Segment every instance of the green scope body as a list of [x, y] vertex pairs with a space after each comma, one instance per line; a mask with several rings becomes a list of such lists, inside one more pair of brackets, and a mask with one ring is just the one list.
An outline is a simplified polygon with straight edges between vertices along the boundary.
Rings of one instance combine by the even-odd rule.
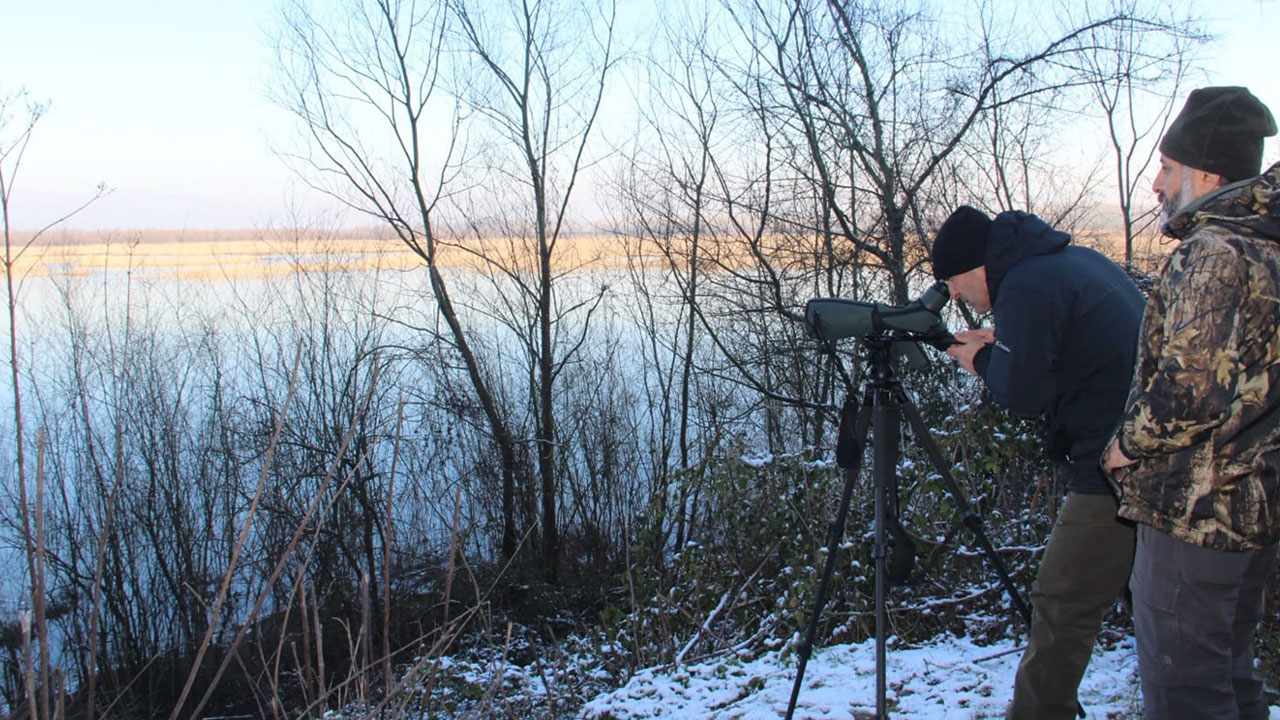
[[805, 320], [810, 336], [829, 341], [879, 334], [903, 333], [932, 336], [940, 332], [948, 334], [942, 326], [941, 311], [951, 296], [945, 282], [938, 281], [928, 288], [916, 299], [902, 305], [891, 305], [838, 298], [815, 298], [806, 303]]

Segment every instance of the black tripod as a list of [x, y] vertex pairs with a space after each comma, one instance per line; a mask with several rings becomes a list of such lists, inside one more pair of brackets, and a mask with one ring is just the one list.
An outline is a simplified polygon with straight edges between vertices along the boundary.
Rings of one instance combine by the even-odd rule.
[[[827, 544], [828, 551], [804, 642], [799, 646], [799, 662], [786, 715], [787, 720], [792, 718], [827, 597], [839, 543], [843, 536], [853, 488], [860, 474], [868, 429], [873, 430], [874, 516], [874, 541], [872, 555], [875, 567], [876, 720], [887, 720], [886, 697], [886, 601], [888, 574], [886, 525], [889, 488], [897, 488], [896, 473], [901, 441], [900, 425], [903, 414], [953, 499], [958, 514], [995, 570], [1017, 611], [1030, 627], [1031, 614], [986, 535], [981, 517], [973, 510], [953, 476], [917, 409], [911, 402], [893, 372], [892, 364], [894, 343], [918, 339], [900, 333], [867, 336], [864, 341], [870, 350], [867, 360], [867, 381], [861, 406], [855, 397], [853, 383], [845, 376], [848, 391], [841, 415], [837, 444], [837, 464], [844, 472], [845, 480], [837, 513], [830, 523]], [[833, 362], [840, 363], [831, 344]]]

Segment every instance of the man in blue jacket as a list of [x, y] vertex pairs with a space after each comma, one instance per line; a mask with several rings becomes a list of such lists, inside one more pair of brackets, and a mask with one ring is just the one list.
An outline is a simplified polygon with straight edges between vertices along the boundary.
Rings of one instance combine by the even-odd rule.
[[1067, 494], [1047, 544], [1031, 594], [1033, 611], [1028, 647], [1020, 661], [1008, 719], [1069, 720], [1079, 709], [1076, 694], [1105, 614], [1125, 591], [1132, 565], [1136, 531], [1117, 519], [1117, 504], [1098, 460], [1121, 418], [1131, 380], [1144, 299], [1129, 277], [1113, 262], [1096, 251], [1070, 244], [1071, 237], [1032, 215], [1012, 210], [991, 218], [973, 207], [961, 206], [943, 223], [934, 241], [931, 256], [935, 277], [947, 281], [953, 297], [982, 314], [994, 311], [994, 327], [957, 333], [958, 344], [946, 350], [962, 367], [982, 379], [998, 403], [1020, 415], [1042, 419], [1047, 455], [1067, 468]]

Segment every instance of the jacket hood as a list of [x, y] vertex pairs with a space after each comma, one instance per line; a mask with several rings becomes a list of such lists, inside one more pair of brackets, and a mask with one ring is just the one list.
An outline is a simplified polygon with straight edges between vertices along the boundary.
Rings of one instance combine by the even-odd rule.
[[1258, 237], [1280, 242], [1280, 163], [1276, 163], [1259, 176], [1227, 185], [1190, 203], [1161, 228], [1166, 235], [1180, 239], [1184, 238], [1203, 225], [1211, 223], [1220, 225]]
[[1020, 211], [1005, 211], [996, 216], [989, 232], [985, 260], [987, 283], [991, 301], [994, 306], [1000, 284], [1010, 269], [1026, 258], [1056, 252], [1069, 244], [1072, 238], [1066, 233], [1055, 229], [1036, 216]]

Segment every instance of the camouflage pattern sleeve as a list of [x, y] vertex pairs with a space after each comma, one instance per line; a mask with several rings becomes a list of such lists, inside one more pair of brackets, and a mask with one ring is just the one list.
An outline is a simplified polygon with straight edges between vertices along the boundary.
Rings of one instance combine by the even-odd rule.
[[1240, 314], [1248, 273], [1238, 254], [1228, 245], [1210, 236], [1187, 241], [1173, 252], [1148, 305], [1143, 323], [1135, 382], [1127, 404], [1121, 440], [1121, 451], [1134, 458], [1174, 454], [1204, 440], [1227, 419], [1237, 396]]

